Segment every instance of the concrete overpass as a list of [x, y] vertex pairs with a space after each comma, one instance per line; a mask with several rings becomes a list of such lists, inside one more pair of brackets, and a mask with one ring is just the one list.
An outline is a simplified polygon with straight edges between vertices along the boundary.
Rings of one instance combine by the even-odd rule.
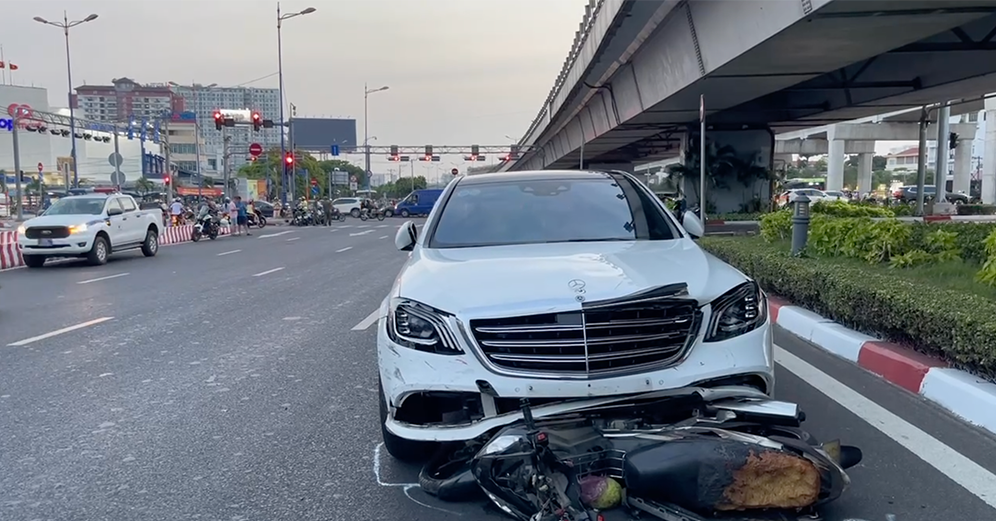
[[697, 127], [700, 94], [705, 96], [710, 141], [714, 136], [763, 157], [773, 155], [772, 134], [848, 121], [885, 112], [996, 91], [996, 0], [798, 0], [592, 0], [577, 34], [575, 44], [548, 98], [520, 143], [537, 148], [502, 167], [506, 170], [577, 167], [582, 157], [588, 166], [611, 164], [616, 168], [673, 157], [680, 151], [690, 127]]

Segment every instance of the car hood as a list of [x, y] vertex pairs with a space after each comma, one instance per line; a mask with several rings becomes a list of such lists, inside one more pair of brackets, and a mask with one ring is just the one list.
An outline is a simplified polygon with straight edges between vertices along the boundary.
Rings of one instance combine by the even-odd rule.
[[[748, 279], [743, 274], [704, 251], [690, 239], [667, 241], [642, 241], [544, 244], [452, 249], [416, 249], [397, 280], [395, 296], [412, 299], [452, 313], [469, 313], [477, 316], [502, 315], [509, 311], [525, 314], [540, 313], [581, 308], [579, 297], [588, 302], [623, 297], [653, 288], [675, 284], [686, 284], [689, 295], [703, 305]], [[583, 285], [583, 294], [577, 290]]]
[[82, 224], [102, 220], [101, 215], [77, 214], [67, 214], [63, 215], [57, 215], [41, 216], [27, 220], [24, 224], [25, 228], [36, 226], [69, 226]]

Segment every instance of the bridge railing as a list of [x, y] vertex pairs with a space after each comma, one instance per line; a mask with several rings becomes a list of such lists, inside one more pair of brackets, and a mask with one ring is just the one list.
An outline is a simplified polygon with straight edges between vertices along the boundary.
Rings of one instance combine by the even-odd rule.
[[[605, 31], [593, 36], [596, 18], [600, 15], [614, 18], [623, 5], [623, 0], [590, 0], [585, 7], [585, 15], [576, 33], [572, 47], [556, 80], [541, 109], [518, 144], [522, 146], [531, 145], [530, 140], [535, 140], [534, 134], [548, 124], [559, 110], [563, 101], [554, 106], [560, 93], [568, 82], [577, 80], [571, 73], [577, 64], [582, 72], [588, 67], [586, 56], [593, 56], [595, 52], [589, 53], [583, 53], [586, 44], [595, 36], [600, 39], [605, 36]], [[597, 46], [600, 42], [595, 39], [593, 45]], [[610, 26], [604, 25], [605, 30]], [[574, 85], [567, 85], [568, 89]]]

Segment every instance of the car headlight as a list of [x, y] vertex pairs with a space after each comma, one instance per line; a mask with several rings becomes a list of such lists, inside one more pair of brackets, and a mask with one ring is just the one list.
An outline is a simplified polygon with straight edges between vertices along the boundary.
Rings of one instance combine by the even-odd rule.
[[88, 228], [87, 224], [79, 224], [77, 225], [69, 226], [69, 234], [76, 234], [86, 232]]
[[747, 333], [757, 328], [764, 323], [767, 317], [767, 305], [766, 298], [756, 282], [751, 281], [743, 284], [729, 291], [712, 302], [712, 314], [704, 341], [709, 342], [721, 341]]
[[26, 230], [26, 226], [22, 224], [17, 229], [17, 233], [19, 236], [23, 236], [25, 234]]
[[463, 353], [454, 335], [446, 322], [452, 316], [421, 303], [405, 299], [396, 298], [392, 299], [387, 324], [387, 332], [390, 339], [395, 343], [408, 348], [431, 353], [454, 355]]

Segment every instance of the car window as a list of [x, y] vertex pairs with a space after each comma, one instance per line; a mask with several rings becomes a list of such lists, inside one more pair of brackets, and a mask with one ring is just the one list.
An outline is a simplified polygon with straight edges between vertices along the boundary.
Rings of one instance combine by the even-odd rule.
[[337, 199], [331, 203], [335, 205], [346, 204], [350, 204], [354, 202], [354, 199], [342, 198], [338, 199]]
[[122, 208], [126, 212], [131, 212], [137, 210], [136, 206], [132, 200], [126, 197], [119, 197], [117, 199]]
[[106, 199], [98, 198], [63, 198], [53, 203], [42, 215], [100, 215], [103, 211]]
[[445, 202], [426, 245], [431, 248], [448, 248], [566, 242], [627, 241], [644, 239], [663, 240], [676, 238], [676, 233], [656, 202], [627, 178], [607, 176], [603, 178], [586, 178], [490, 182], [457, 185]]

